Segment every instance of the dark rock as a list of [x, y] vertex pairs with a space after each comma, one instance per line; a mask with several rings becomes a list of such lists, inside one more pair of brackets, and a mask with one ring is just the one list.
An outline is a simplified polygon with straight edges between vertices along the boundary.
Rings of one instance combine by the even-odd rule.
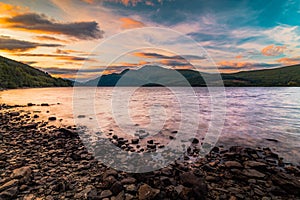
[[18, 187], [13, 187], [11, 188], [10, 188], [0, 193], [0, 199], [5, 199], [10, 200], [14, 198], [18, 193]]
[[20, 112], [10, 112], [10, 115], [13, 116], [19, 116], [20, 114]]
[[191, 140], [192, 144], [199, 144], [199, 140], [196, 138], [192, 138]]
[[133, 184], [136, 183], [136, 179], [132, 177], [127, 177], [129, 178], [126, 178], [122, 180], [121, 179], [121, 183], [125, 185], [129, 184]]
[[101, 192], [100, 197], [101, 199], [110, 197], [111, 195], [112, 197], [112, 192], [109, 190], [105, 190]]
[[258, 169], [265, 169], [267, 165], [265, 163], [254, 161], [246, 161], [243, 163], [245, 167], [253, 168]]
[[0, 186], [0, 192], [1, 192], [8, 189], [9, 188], [13, 187], [18, 185], [19, 181], [20, 180], [13, 179], [15, 180], [12, 180]]
[[111, 186], [110, 190], [114, 195], [118, 195], [124, 188], [122, 184], [120, 184], [122, 183], [118, 181], [116, 182]]
[[150, 144], [154, 144], [154, 141], [152, 140], [148, 140], [147, 143]]
[[97, 199], [97, 190], [94, 186], [90, 185], [88, 185], [84, 190], [79, 193], [78, 193], [75, 195], [75, 199]]
[[174, 140], [176, 138], [173, 136], [169, 136], [170, 141], [171, 140]]
[[224, 163], [227, 168], [243, 168], [243, 167], [239, 162], [235, 161], [227, 161]]
[[29, 129], [33, 129], [37, 127], [39, 125], [36, 123], [31, 123], [29, 124], [25, 124], [21, 127], [24, 128]]
[[42, 103], [41, 106], [49, 106], [49, 104], [47, 103]]
[[144, 184], [140, 186], [138, 190], [138, 199], [141, 200], [148, 200], [153, 199], [159, 194], [160, 190], [156, 189], [154, 189], [148, 185], [146, 184]]
[[272, 175], [271, 178], [272, 182], [277, 185], [284, 189], [289, 193], [297, 195], [300, 195], [300, 179], [297, 177], [287, 174], [280, 172], [279, 171], [276, 175]]
[[32, 117], [35, 118], [39, 118], [39, 115], [36, 114]]
[[22, 181], [28, 182], [30, 180], [32, 171], [30, 167], [23, 167], [13, 170], [13, 172], [11, 176], [11, 178], [16, 179], [20, 179]]
[[138, 144], [139, 143], [139, 139], [132, 139], [131, 142], [133, 144]]
[[148, 143], [147, 148], [152, 149], [156, 149], [156, 145], [154, 144], [149, 144]]
[[49, 117], [48, 120], [51, 121], [55, 121], [57, 118], [53, 116], [51, 117]]
[[257, 171], [258, 170], [250, 169], [244, 169], [242, 172], [242, 174], [248, 177], [255, 178], [264, 178], [265, 176], [266, 175], [262, 173]]
[[194, 196], [198, 199], [205, 199], [205, 198], [207, 194], [207, 186], [205, 182], [202, 178], [196, 176], [191, 172], [186, 172], [180, 175], [180, 179], [183, 185], [187, 187], [191, 187], [193, 190]]
[[26, 105], [30, 107], [36, 105], [32, 103], [29, 103]]
[[268, 138], [265, 140], [270, 141], [277, 143], [280, 142], [276, 139], [270, 139]]

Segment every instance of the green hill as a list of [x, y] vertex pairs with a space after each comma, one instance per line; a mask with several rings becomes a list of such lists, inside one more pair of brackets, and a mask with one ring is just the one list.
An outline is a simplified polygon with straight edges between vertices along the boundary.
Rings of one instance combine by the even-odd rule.
[[[104, 75], [100, 78], [88, 81], [83, 85], [90, 86], [116, 86], [118, 83], [118, 86], [139, 86], [143, 85], [150, 86], [157, 86], [161, 85], [170, 86], [187, 86], [185, 81], [187, 80], [191, 86], [206, 86], [205, 80], [210, 80], [211, 85], [220, 86], [219, 80], [217, 74], [201, 73], [197, 71], [179, 69], [181, 70], [176, 70], [168, 69], [157, 66], [145, 66], [136, 70], [124, 70], [123, 72]], [[300, 86], [300, 65], [296, 65], [294, 66], [284, 67], [280, 68], [263, 70], [249, 71], [227, 74], [221, 74], [225, 86], [258, 86], [262, 87], [279, 86]], [[182, 75], [181, 78], [178, 74]]]
[[295, 65], [293, 66], [283, 67], [279, 68], [263, 70], [248, 71], [229, 74], [222, 74], [223, 81], [226, 86], [300, 86], [300, 65]]
[[0, 88], [9, 89], [17, 88], [34, 87], [63, 87], [72, 86], [72, 82], [68, 80], [63, 80], [65, 79], [51, 77], [48, 73], [42, 71], [34, 68], [22, 63], [13, 60], [0, 56]]

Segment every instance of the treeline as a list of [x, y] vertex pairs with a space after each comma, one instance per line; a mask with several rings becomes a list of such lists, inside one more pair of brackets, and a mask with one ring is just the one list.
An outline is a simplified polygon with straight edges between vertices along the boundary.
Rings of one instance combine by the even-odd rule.
[[29, 66], [25, 64], [8, 59], [0, 56], [0, 88], [7, 89], [19, 88], [34, 87], [65, 87], [72, 86], [72, 82], [70, 80], [66, 80], [61, 78], [56, 78], [52, 77], [47, 73]]

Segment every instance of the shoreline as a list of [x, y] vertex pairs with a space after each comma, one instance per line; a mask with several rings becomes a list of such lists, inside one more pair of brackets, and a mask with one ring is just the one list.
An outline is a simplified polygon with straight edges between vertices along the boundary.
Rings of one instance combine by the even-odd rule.
[[[256, 148], [248, 148], [237, 146], [233, 146], [229, 148], [220, 147], [214, 147], [208, 155], [193, 162], [187, 159], [178, 160], [164, 168], [148, 173], [136, 174], [121, 172], [107, 167], [95, 159], [87, 150], [74, 127], [59, 128], [46, 122], [36, 122], [35, 114], [20, 110], [14, 111], [17, 106], [0, 105], [0, 199], [45, 199], [49, 200], [54, 199], [232, 199], [300, 199], [300, 166], [295, 166], [289, 163], [285, 163], [281, 158], [268, 147]], [[131, 142], [117, 137], [111, 134], [111, 139], [115, 139], [117, 147], [121, 143], [126, 151], [130, 151]]]

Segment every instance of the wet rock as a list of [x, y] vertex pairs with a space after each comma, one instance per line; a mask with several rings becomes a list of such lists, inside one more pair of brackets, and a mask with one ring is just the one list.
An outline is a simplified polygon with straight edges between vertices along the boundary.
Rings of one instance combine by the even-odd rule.
[[92, 199], [96, 199], [98, 194], [97, 195], [97, 190], [94, 186], [90, 185], [88, 185], [84, 190], [79, 193], [78, 193], [74, 196], [76, 200], [77, 199], [85, 199], [89, 200]]
[[160, 190], [156, 189], [154, 189], [148, 185], [146, 184], [144, 184], [140, 186], [138, 190], [138, 199], [141, 200], [148, 200], [153, 199], [159, 194]]
[[11, 178], [16, 179], [21, 179], [23, 181], [27, 182], [31, 179], [30, 178], [32, 171], [30, 167], [24, 166], [26, 167], [23, 167], [13, 170], [13, 172], [11, 176]]
[[196, 138], [192, 138], [191, 140], [192, 144], [199, 144], [199, 140]]
[[19, 116], [20, 114], [20, 112], [10, 112], [10, 115], [13, 116]]
[[129, 184], [133, 184], [136, 183], [136, 179], [132, 177], [127, 177], [129, 178], [126, 178], [122, 180], [121, 179], [121, 183], [125, 185]]
[[26, 124], [22, 126], [22, 128], [31, 129], [35, 128], [39, 125], [36, 123], [29, 123], [31, 124]]
[[255, 178], [264, 178], [265, 176], [266, 175], [256, 170], [252, 169], [244, 169], [242, 172], [242, 174], [248, 177]]
[[5, 190], [14, 186], [17, 186], [19, 182], [20, 181], [15, 179], [13, 180], [12, 180], [0, 186], [0, 192], [4, 191]]
[[5, 199], [10, 200], [14, 198], [18, 193], [18, 187], [13, 187], [11, 188], [10, 188], [0, 193], [0, 199]]
[[243, 167], [239, 162], [235, 161], [227, 161], [224, 163], [227, 168], [243, 168]]
[[55, 121], [57, 118], [53, 116], [51, 117], [49, 117], [48, 120], [51, 121]]
[[191, 172], [186, 172], [180, 175], [180, 179], [183, 185], [187, 187], [191, 187], [193, 190], [195, 196], [199, 199], [203, 199], [207, 194], [207, 186], [205, 182], [202, 178], [196, 176]]
[[111, 186], [110, 190], [114, 195], [118, 195], [124, 188], [121, 182], [118, 181], [116, 182]]
[[276, 175], [272, 175], [271, 178], [272, 182], [277, 185], [284, 189], [288, 192], [292, 194], [299, 195], [300, 195], [300, 181], [299, 177], [297, 177], [287, 174], [280, 172], [279, 171]]
[[280, 142], [276, 139], [267, 138], [266, 140], [269, 141], [277, 143]]
[[112, 196], [112, 192], [109, 190], [106, 190], [102, 191], [99, 197], [101, 198], [99, 199], [107, 198], [111, 196]]
[[265, 169], [267, 165], [265, 163], [254, 161], [246, 161], [243, 163], [245, 167], [252, 168], [261, 169]]
[[36, 119], [37, 118], [39, 118], [39, 115], [36, 114], [32, 117]]
[[133, 144], [138, 144], [139, 143], [139, 139], [132, 139], [131, 142]]

